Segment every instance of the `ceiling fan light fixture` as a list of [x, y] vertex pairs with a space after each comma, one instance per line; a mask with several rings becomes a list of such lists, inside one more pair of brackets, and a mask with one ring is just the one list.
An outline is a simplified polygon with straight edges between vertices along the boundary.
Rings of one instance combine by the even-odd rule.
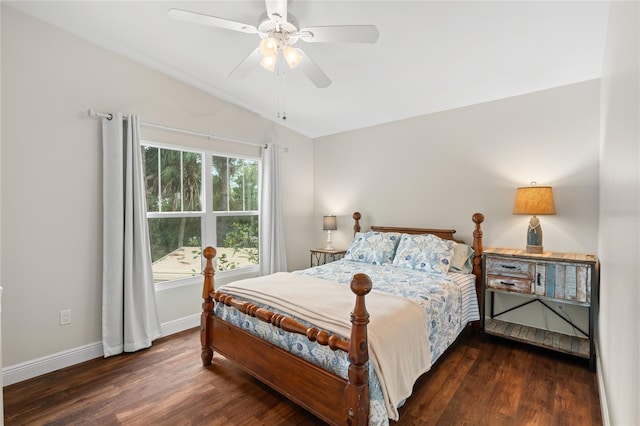
[[283, 49], [283, 54], [287, 63], [292, 70], [299, 65], [302, 60], [302, 56], [298, 49], [294, 48], [290, 45], [286, 45]]
[[271, 72], [274, 72], [277, 61], [277, 49], [274, 54], [267, 56], [263, 56], [262, 60], [260, 61], [260, 65], [267, 70]]
[[273, 37], [267, 37], [261, 41], [259, 46], [261, 54], [265, 57], [272, 56], [277, 54], [278, 46], [278, 40]]

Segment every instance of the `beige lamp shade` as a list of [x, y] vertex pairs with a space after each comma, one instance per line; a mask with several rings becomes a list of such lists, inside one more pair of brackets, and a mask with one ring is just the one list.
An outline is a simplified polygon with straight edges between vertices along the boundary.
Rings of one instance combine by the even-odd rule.
[[513, 214], [532, 215], [555, 215], [556, 211], [552, 187], [548, 186], [531, 186], [517, 188], [516, 196], [513, 210]]

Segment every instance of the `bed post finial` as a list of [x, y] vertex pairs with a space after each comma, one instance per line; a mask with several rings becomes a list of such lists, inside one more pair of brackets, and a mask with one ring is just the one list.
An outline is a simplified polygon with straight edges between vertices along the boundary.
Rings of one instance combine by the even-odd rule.
[[352, 328], [348, 355], [349, 359], [348, 382], [345, 392], [346, 402], [346, 425], [368, 425], [370, 399], [367, 363], [369, 358], [368, 353], [367, 325], [369, 321], [369, 314], [366, 309], [365, 296], [372, 290], [372, 282], [369, 276], [360, 273], [353, 276], [351, 280], [351, 291], [356, 294], [356, 301], [354, 309], [351, 315]]
[[354, 231], [354, 237], [356, 233], [361, 231], [361, 226], [360, 228], [359, 220], [361, 219], [361, 215], [360, 212], [354, 212], [352, 216], [355, 222], [354, 225], [353, 229]]
[[213, 300], [211, 294], [214, 290], [214, 271], [212, 259], [216, 256], [215, 248], [209, 246], [203, 250], [203, 254], [206, 259], [206, 265], [204, 271], [204, 282], [202, 295], [203, 301], [202, 306], [200, 338], [201, 336], [201, 356], [204, 367], [212, 364], [213, 352], [207, 339], [207, 325], [208, 317], [213, 310], [214, 306]]

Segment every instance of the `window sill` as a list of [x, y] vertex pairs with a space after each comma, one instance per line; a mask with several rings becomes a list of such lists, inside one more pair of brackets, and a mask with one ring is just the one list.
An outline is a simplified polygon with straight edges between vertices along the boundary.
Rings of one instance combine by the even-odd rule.
[[[234, 281], [234, 278], [241, 277], [246, 278], [247, 275], [257, 276], [259, 272], [259, 268], [258, 264], [253, 266], [218, 272], [216, 271], [214, 276], [216, 281], [221, 285]], [[199, 274], [194, 276], [176, 280], [162, 282], [155, 284], [155, 291], [161, 291], [194, 285], [195, 284], [202, 286], [203, 282], [203, 275]]]

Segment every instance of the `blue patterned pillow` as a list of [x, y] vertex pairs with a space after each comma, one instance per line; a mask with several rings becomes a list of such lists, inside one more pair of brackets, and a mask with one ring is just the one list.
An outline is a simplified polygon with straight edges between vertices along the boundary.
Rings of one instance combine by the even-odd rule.
[[401, 235], [400, 233], [386, 232], [375, 232], [371, 231], [364, 233], [357, 233], [346, 252], [344, 258], [346, 260], [368, 263], [377, 265], [381, 265], [393, 262], [394, 257]]
[[449, 240], [445, 240], [431, 234], [415, 235], [403, 234], [392, 265], [404, 268], [424, 271], [429, 273], [444, 274], [448, 272], [454, 251], [455, 242]]

